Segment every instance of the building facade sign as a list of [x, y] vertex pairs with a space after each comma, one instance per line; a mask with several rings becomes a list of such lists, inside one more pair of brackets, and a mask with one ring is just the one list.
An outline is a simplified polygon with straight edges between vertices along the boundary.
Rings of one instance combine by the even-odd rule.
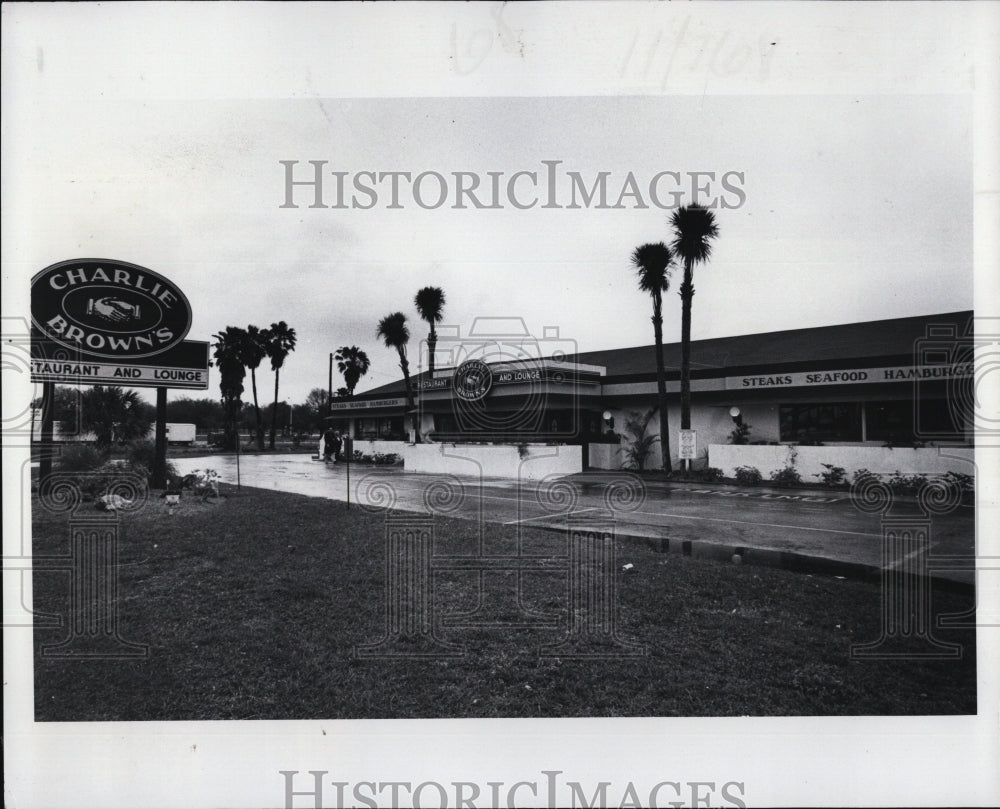
[[32, 382], [53, 382], [64, 384], [121, 385], [132, 387], [161, 387], [206, 390], [209, 386], [209, 343], [201, 341], [185, 341], [152, 358], [128, 362], [111, 362], [93, 358], [78, 350], [70, 350], [36, 335], [32, 341], [30, 376]]
[[464, 401], [471, 402], [477, 401], [485, 397], [492, 387], [493, 381], [493, 373], [488, 365], [482, 361], [473, 359], [464, 363], [457, 368], [453, 380], [453, 388], [456, 396]]
[[389, 398], [387, 399], [361, 400], [331, 401], [330, 406], [331, 410], [357, 410], [369, 408], [387, 408], [404, 407], [407, 401], [402, 398]]
[[33, 324], [43, 338], [94, 358], [127, 363], [139, 358], [156, 356], [180, 344], [191, 327], [191, 307], [183, 293], [169, 280], [153, 271], [130, 263], [103, 259], [75, 259], [51, 265], [34, 276], [31, 286], [31, 315]]
[[932, 381], [971, 377], [974, 372], [974, 363], [943, 363], [938, 366], [902, 366], [829, 370], [821, 371], [726, 377], [726, 390], [772, 389], [786, 387], [802, 387], [847, 384], [865, 384], [907, 381]]

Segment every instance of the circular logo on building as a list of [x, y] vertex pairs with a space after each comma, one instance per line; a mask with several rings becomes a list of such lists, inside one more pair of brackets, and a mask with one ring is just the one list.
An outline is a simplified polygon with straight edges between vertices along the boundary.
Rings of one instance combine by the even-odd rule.
[[465, 401], [476, 401], [483, 398], [491, 389], [493, 381], [493, 375], [491, 370], [483, 361], [473, 359], [465, 362], [457, 368], [454, 378], [454, 391], [456, 396]]
[[191, 323], [191, 307], [186, 297], [172, 282], [154, 271], [121, 261], [101, 259], [75, 259], [51, 265], [34, 276], [31, 288], [31, 313], [33, 324], [44, 337], [64, 346], [96, 357], [125, 360], [159, 354], [180, 343], [188, 333]]

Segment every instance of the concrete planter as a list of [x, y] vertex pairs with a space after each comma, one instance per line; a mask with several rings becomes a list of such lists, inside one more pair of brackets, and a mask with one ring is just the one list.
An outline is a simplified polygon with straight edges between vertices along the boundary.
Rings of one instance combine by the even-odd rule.
[[897, 471], [907, 474], [943, 475], [949, 471], [964, 474], [974, 474], [974, 449], [970, 447], [889, 448], [878, 446], [714, 445], [709, 446], [709, 465], [721, 469], [726, 477], [733, 477], [738, 466], [752, 466], [758, 469], [766, 481], [773, 471], [784, 468], [794, 455], [794, 465], [804, 482], [817, 482], [824, 471], [823, 463], [845, 468], [849, 481], [855, 470], [866, 469], [879, 475], [888, 476]]
[[407, 444], [402, 452], [405, 471], [507, 478], [526, 480], [539, 480], [553, 474], [566, 475], [582, 472], [581, 446], [536, 444], [516, 445], [439, 444]]
[[618, 443], [593, 443], [589, 445], [589, 466], [594, 469], [613, 470], [621, 469], [624, 453], [620, 442]]

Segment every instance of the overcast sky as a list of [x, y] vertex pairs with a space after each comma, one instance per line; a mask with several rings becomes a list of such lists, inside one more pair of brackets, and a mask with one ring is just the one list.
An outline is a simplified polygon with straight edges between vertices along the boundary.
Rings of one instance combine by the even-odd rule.
[[[697, 268], [693, 336], [698, 338], [972, 308], [972, 224], [970, 104], [962, 98], [813, 96], [765, 98], [321, 99], [306, 101], [93, 102], [62, 105], [60, 117], [74, 125], [42, 127], [29, 145], [32, 181], [46, 191], [27, 198], [23, 214], [37, 224], [31, 251], [39, 268], [68, 257], [118, 258], [155, 269], [180, 284], [193, 305], [192, 339], [207, 339], [226, 326], [287, 320], [300, 340], [282, 375], [282, 395], [300, 401], [312, 387], [326, 387], [328, 353], [344, 343], [362, 346], [373, 360], [362, 389], [399, 377], [395, 356], [375, 340], [377, 319], [396, 309], [409, 315], [415, 341], [427, 333], [411, 302], [418, 287], [436, 284], [448, 295], [444, 322], [466, 328], [477, 315], [517, 316], [536, 334], [552, 324], [584, 350], [651, 343], [650, 301], [637, 290], [628, 255], [645, 241], [669, 240], [668, 211], [656, 206], [647, 189], [655, 174], [670, 171], [657, 185], [659, 203], [668, 205], [678, 187], [692, 201], [690, 172], [715, 172], [715, 182], [702, 176], [711, 198], [735, 207], [716, 210], [720, 233], [709, 265]], [[337, 204], [334, 171], [347, 172], [344, 198], [369, 206], [372, 197], [351, 190], [357, 172], [437, 172], [449, 179], [449, 201], [435, 208], [440, 186], [433, 176], [421, 182], [421, 208], [403, 178], [398, 209], [392, 209], [389, 180], [377, 185], [378, 201], [371, 209], [314, 209], [312, 188], [294, 188], [295, 209], [282, 208], [286, 193], [283, 160], [296, 160], [295, 179], [312, 179], [310, 160], [324, 160], [324, 203]], [[545, 161], [558, 161], [558, 204], [568, 204], [573, 170], [590, 186], [607, 171], [608, 207], [545, 210]], [[457, 170], [481, 177], [480, 202], [491, 205], [490, 171], [501, 171], [500, 210], [453, 209]], [[540, 194], [522, 177], [514, 199], [535, 208], [518, 211], [507, 196], [507, 180], [517, 171], [539, 172]], [[666, 340], [679, 339], [679, 299], [668, 294], [665, 310]], [[640, 190], [613, 209], [631, 171]]]
[[[723, 198], [740, 207], [716, 210], [720, 233], [709, 265], [697, 268], [692, 336], [700, 338], [972, 308], [972, 106], [968, 95], [853, 94], [363, 98], [350, 94], [293, 98], [187, 97], [181, 92], [113, 93], [120, 65], [76, 64], [57, 47], [54, 33], [15, 65], [42, 89], [5, 124], [18, 158], [7, 166], [6, 191], [18, 201], [4, 222], [16, 243], [6, 249], [5, 275], [25, 285], [32, 274], [52, 263], [75, 257], [115, 258], [149, 267], [176, 281], [192, 302], [194, 321], [188, 338], [206, 340], [226, 326], [288, 321], [300, 343], [282, 371], [281, 397], [301, 401], [312, 387], [326, 387], [328, 353], [350, 343], [365, 348], [373, 364], [359, 391], [399, 378], [397, 359], [374, 336], [379, 317], [398, 309], [411, 318], [413, 366], [426, 329], [413, 308], [413, 295], [423, 285], [441, 286], [447, 294], [445, 321], [466, 331], [476, 316], [522, 317], [533, 334], [554, 325], [582, 351], [652, 343], [649, 299], [638, 291], [628, 256], [642, 242], [669, 240], [668, 214], [649, 199], [648, 184], [658, 172], [678, 172], [689, 203], [691, 172], [715, 172], [709, 200], [720, 193], [723, 173], [743, 191]], [[381, 184], [378, 203], [369, 210], [309, 208], [311, 191], [296, 188], [297, 209], [286, 209], [283, 160], [298, 160], [296, 179], [311, 178], [310, 160], [326, 160], [325, 202], [336, 203], [333, 171], [347, 172], [348, 191], [357, 172], [437, 172], [450, 179], [450, 197], [443, 206], [426, 211], [404, 190], [401, 209], [389, 209], [388, 184]], [[543, 161], [558, 161], [564, 197], [568, 172], [578, 172], [588, 186], [606, 171], [611, 206], [631, 171], [648, 209], [626, 196], [623, 209], [544, 209], [517, 210], [506, 197], [506, 181], [517, 171], [545, 172]], [[489, 172], [504, 172], [500, 210], [453, 209], [454, 172], [474, 172], [486, 188]], [[665, 339], [679, 340], [680, 299], [669, 293], [665, 309]], [[144, 59], [179, 67], [182, 55], [165, 46]], [[669, 176], [659, 187], [666, 202], [674, 187]], [[531, 191], [523, 177], [517, 193], [527, 200]], [[428, 182], [425, 197], [434, 202], [436, 184]], [[216, 373], [208, 395], [218, 395]]]

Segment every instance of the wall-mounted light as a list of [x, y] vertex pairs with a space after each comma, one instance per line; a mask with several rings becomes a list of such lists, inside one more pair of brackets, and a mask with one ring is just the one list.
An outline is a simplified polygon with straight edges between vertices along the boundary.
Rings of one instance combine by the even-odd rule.
[[614, 419], [612, 414], [610, 410], [605, 410], [602, 415], [604, 421], [610, 430], [614, 430]]
[[734, 406], [729, 409], [729, 414], [736, 425], [742, 425], [742, 417], [740, 407]]

